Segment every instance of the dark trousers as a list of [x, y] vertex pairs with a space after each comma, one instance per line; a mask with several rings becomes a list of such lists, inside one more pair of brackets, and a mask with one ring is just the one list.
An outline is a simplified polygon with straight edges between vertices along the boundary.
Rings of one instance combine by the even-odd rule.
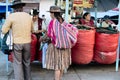
[[38, 60], [40, 56], [37, 55], [41, 55], [39, 53], [40, 49], [39, 51], [40, 47], [40, 43], [41, 43], [39, 40], [42, 35], [42, 33], [38, 33], [40, 34], [35, 34], [37, 38], [36, 51], [35, 59]]
[[15, 80], [31, 80], [31, 76], [30, 63], [30, 43], [26, 43], [28, 44], [14, 44], [14, 53], [13, 57], [14, 61], [13, 64], [14, 70]]

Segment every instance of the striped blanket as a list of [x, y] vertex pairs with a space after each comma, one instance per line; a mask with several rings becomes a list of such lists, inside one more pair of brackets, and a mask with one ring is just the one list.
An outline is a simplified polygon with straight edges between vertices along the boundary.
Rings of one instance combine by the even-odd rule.
[[65, 20], [61, 25], [59, 21], [55, 19], [53, 22], [53, 32], [56, 37], [55, 43], [55, 47], [60, 48], [72, 48], [73, 44], [74, 46], [77, 41], [77, 36], [78, 32], [77, 28], [72, 25], [65, 22]]

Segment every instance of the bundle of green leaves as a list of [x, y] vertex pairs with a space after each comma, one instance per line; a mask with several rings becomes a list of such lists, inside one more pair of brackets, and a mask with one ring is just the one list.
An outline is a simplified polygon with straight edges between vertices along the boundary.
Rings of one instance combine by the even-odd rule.
[[96, 28], [96, 31], [100, 33], [113, 34], [117, 34], [118, 32], [118, 30], [111, 28], [113, 27], [109, 27], [105, 28], [101, 27], [100, 28]]
[[79, 29], [84, 30], [91, 30], [91, 28], [86, 26], [75, 26]]

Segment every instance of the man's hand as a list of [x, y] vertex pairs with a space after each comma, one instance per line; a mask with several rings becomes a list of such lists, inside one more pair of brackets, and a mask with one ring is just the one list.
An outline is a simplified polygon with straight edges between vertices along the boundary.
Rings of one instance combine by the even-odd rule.
[[39, 33], [46, 32], [46, 30], [39, 30], [32, 32], [38, 34]]

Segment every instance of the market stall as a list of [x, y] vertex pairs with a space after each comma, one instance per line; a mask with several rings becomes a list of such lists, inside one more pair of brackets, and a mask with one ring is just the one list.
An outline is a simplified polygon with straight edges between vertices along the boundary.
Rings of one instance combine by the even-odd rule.
[[[119, 58], [119, 47], [118, 47], [118, 51], [113, 53], [115, 54], [115, 56], [112, 63], [115, 61], [116, 58], [116, 71], [118, 71]], [[83, 0], [73, 0], [76, 1], [75, 4], [78, 3], [76, 4], [81, 4]], [[66, 5], [66, 11], [69, 11], [69, 8], [67, 7], [70, 7]], [[117, 33], [117, 39], [116, 44], [118, 44], [117, 40], [118, 41], [119, 41], [118, 38], [119, 37]], [[69, 0], [66, 0], [66, 4], [69, 3]], [[96, 19], [97, 18], [97, 14], [96, 12], [95, 15]], [[120, 31], [120, 27], [118, 26], [118, 30]], [[120, 26], [120, 17], [119, 18], [119, 24]], [[97, 8], [94, 10], [97, 12]], [[115, 52], [117, 50], [115, 46]], [[97, 7], [97, 3], [95, 6]], [[68, 16], [68, 14], [65, 15]], [[115, 45], [118, 46], [119, 46], [120, 45]], [[72, 57], [74, 55], [73, 53]], [[117, 59], [116, 57], [117, 54]], [[96, 1], [98, 0], [94, 0]], [[118, 15], [120, 16], [120, 14]], [[119, 2], [119, 4], [120, 4], [120, 3]], [[120, 6], [119, 7], [120, 9]], [[67, 20], [67, 19], [66, 18], [66, 20]], [[108, 59], [109, 59], [109, 58], [108, 57]]]
[[[95, 53], [100, 53], [95, 50], [94, 52], [94, 48], [95, 46], [93, 45], [97, 43], [95, 41], [97, 40], [97, 42], [99, 42], [99, 40], [96, 39], [98, 38], [94, 38], [96, 37], [94, 36], [99, 34], [94, 32], [96, 32], [95, 28], [93, 31], [92, 29], [88, 30], [81, 29], [80, 31], [79, 29], [79, 36], [83, 38], [84, 38], [84, 40], [80, 39], [78, 39], [78, 41], [75, 47], [73, 47], [72, 55], [73, 61], [74, 62], [78, 64], [86, 64], [90, 63], [93, 59], [93, 57]], [[65, 10], [65, 20], [68, 22], [74, 21], [74, 19], [78, 18], [78, 19], [82, 17], [83, 12], [83, 8], [93, 8], [94, 0], [74, 0], [73, 2], [68, 0], [58, 0], [58, 2], [56, 3], [59, 7], [60, 5], [62, 9]], [[116, 41], [116, 45], [113, 52], [114, 54], [114, 58], [112, 62], [111, 62], [112, 64], [115, 60], [116, 59], [116, 71], [118, 71], [119, 57], [119, 48], [117, 53], [116, 51], [118, 49], [116, 48], [118, 45], [117, 46], [118, 42], [118, 34], [116, 34], [117, 39]], [[91, 37], [89, 40], [91, 41], [89, 42], [87, 42], [87, 38], [89, 38], [84, 36], [85, 35]], [[85, 56], [86, 58], [86, 53], [88, 57], [87, 57], [85, 61], [84, 60], [83, 56], [84, 58]], [[6, 10], [6, 15], [8, 11], [8, 7]], [[119, 18], [119, 26], [120, 24], [120, 16]], [[80, 53], [81, 55], [81, 53], [84, 55], [82, 55], [83, 57], [81, 57]], [[97, 62], [98, 60], [98, 56], [97, 59], [95, 58]], [[111, 57], [108, 57], [108, 59], [111, 59]], [[81, 59], [83, 62], [79, 62]], [[85, 40], [86, 40], [86, 42], [82, 42]], [[78, 48], [79, 44], [81, 46]], [[95, 12], [96, 16], [98, 15]], [[120, 27], [117, 28], [120, 30]], [[96, 45], [99, 46], [97, 45], [101, 46], [99, 44]], [[7, 66], [7, 70], [8, 72], [8, 68]], [[88, 48], [89, 50], [87, 53]], [[31, 51], [34, 52], [35, 54], [35, 51]], [[101, 35], [97, 36], [100, 37], [100, 36]], [[62, 4], [57, 4], [60, 3]], [[72, 20], [70, 19], [73, 18]], [[109, 54], [108, 51], [107, 53]], [[117, 57], [117, 59], [115, 58]], [[119, 7], [120, 9], [120, 6]], [[93, 35], [90, 35], [91, 34]], [[78, 50], [78, 53], [77, 51]]]

